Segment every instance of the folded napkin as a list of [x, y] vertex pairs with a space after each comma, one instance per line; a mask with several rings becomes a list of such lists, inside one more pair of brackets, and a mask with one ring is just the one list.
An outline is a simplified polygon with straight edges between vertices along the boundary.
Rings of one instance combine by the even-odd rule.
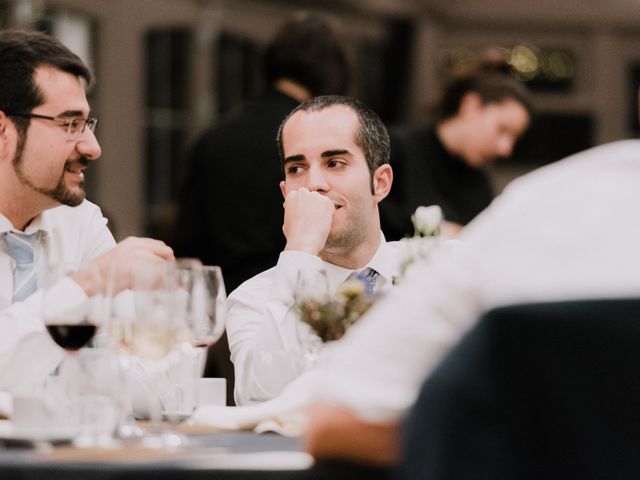
[[307, 421], [307, 408], [313, 400], [313, 393], [320, 370], [312, 370], [300, 376], [285, 387], [279, 396], [267, 401], [257, 404], [237, 407], [205, 406], [197, 408], [191, 420], [196, 424], [202, 424], [224, 429], [237, 430], [253, 430], [259, 433], [271, 431], [287, 436], [298, 436], [304, 431]]

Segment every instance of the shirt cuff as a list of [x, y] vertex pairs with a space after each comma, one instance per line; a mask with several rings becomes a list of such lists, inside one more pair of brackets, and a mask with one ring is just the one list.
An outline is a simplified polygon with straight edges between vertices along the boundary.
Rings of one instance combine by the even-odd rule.
[[300, 272], [304, 272], [305, 276], [316, 272], [320, 272], [322, 268], [322, 260], [317, 256], [305, 252], [293, 251], [281, 251], [275, 270], [274, 280], [272, 284], [269, 297], [285, 299], [293, 303], [293, 295], [299, 280]]
[[42, 312], [47, 311], [47, 317], [54, 317], [57, 315], [67, 315], [72, 312], [77, 312], [81, 309], [87, 309], [87, 294], [81, 286], [69, 277], [64, 277], [47, 290], [42, 292], [42, 295], [46, 293]]

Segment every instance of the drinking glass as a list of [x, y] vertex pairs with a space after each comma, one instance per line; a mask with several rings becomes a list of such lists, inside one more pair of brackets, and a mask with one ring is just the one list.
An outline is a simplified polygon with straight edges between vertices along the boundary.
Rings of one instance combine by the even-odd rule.
[[152, 447], [164, 447], [174, 449], [186, 443], [186, 437], [178, 432], [173, 423], [170, 431], [161, 433], [160, 425], [162, 408], [171, 403], [173, 392], [171, 379], [169, 375], [170, 368], [179, 363], [182, 359], [179, 346], [189, 340], [189, 331], [184, 310], [188, 304], [188, 293], [180, 287], [176, 280], [175, 265], [167, 262], [141, 262], [131, 267], [131, 283], [135, 307], [135, 314], [131, 327], [131, 354], [140, 359], [139, 365], [145, 372], [145, 380], [143, 384], [147, 391], [152, 430], [145, 436], [144, 443]]
[[123, 377], [118, 358], [109, 348], [87, 348], [81, 350], [78, 355], [80, 381], [78, 400], [76, 407], [79, 418], [79, 429], [78, 434], [74, 440], [74, 446], [81, 448], [114, 448], [120, 445], [113, 437], [117, 427], [121, 408], [121, 396]]

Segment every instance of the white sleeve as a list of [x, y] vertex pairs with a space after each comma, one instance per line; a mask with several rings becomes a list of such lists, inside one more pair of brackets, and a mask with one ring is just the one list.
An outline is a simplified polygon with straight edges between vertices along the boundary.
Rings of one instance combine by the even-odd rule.
[[[6, 307], [0, 311], [0, 389], [10, 391], [16, 388], [38, 384], [57, 367], [63, 357], [63, 351], [52, 340], [46, 331], [42, 318], [42, 289], [24, 300]], [[52, 229], [57, 237], [53, 240], [61, 243], [63, 255], [73, 264], [81, 268], [92, 259], [109, 250], [115, 246], [115, 240], [106, 225], [107, 221], [98, 208], [83, 205], [81, 210], [73, 211], [77, 215], [54, 217], [57, 227]], [[55, 302], [47, 302], [47, 309], [70, 309], [83, 308], [86, 304], [87, 297], [83, 289], [70, 278], [66, 277], [56, 283], [49, 292], [49, 298], [54, 298]]]
[[[54, 343], [47, 332], [41, 317], [43, 291], [39, 290], [22, 302], [15, 303], [0, 312], [0, 390], [11, 391], [17, 388], [40, 384], [53, 371], [63, 358], [63, 350]], [[67, 309], [82, 308], [87, 298], [84, 290], [69, 278], [65, 277], [55, 284], [49, 292], [50, 297], [57, 299], [46, 308]]]
[[322, 270], [322, 263], [319, 257], [296, 251], [286, 251], [281, 253], [276, 267], [244, 283], [229, 296], [227, 310], [227, 331], [236, 380], [235, 395], [237, 404], [266, 400], [275, 397], [294, 378], [301, 373], [298, 360], [303, 347], [298, 330], [298, 318], [294, 305], [294, 293], [300, 272], [308, 273]]
[[323, 351], [324, 373], [318, 385], [318, 395], [328, 402], [345, 405], [369, 421], [387, 421], [401, 417], [414, 402], [422, 380], [449, 349], [473, 323], [478, 306], [470, 290], [471, 283], [467, 271], [461, 269], [459, 263], [450, 263], [442, 256], [436, 261], [414, 266], [400, 285], [393, 289], [338, 341]]
[[107, 220], [97, 207], [92, 211], [92, 215], [86, 224], [86, 231], [83, 233], [84, 237], [83, 252], [83, 266], [95, 258], [105, 253], [115, 247], [116, 243], [112, 234], [107, 225]]

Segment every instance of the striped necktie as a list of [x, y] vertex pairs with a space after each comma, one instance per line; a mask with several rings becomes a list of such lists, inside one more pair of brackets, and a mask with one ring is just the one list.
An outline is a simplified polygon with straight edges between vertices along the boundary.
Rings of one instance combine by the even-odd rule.
[[375, 293], [374, 292], [376, 281], [379, 275], [377, 271], [369, 267], [367, 267], [362, 270], [356, 273], [352, 277], [363, 282], [365, 286], [365, 290], [368, 295], [371, 296]]
[[4, 239], [7, 246], [8, 252], [15, 260], [16, 264], [13, 274], [14, 285], [13, 294], [13, 303], [22, 301], [37, 290], [37, 278], [34, 259], [34, 253], [40, 238], [39, 232], [28, 234], [13, 231], [4, 233]]

